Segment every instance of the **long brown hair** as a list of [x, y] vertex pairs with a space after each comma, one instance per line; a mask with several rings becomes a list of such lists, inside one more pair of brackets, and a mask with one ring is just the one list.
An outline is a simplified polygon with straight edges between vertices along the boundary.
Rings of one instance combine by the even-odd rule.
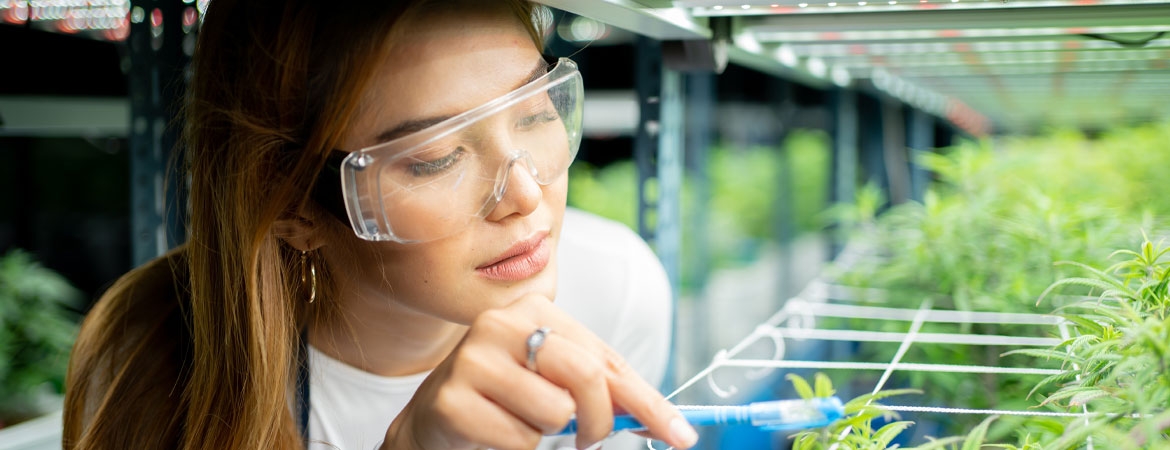
[[[301, 330], [309, 312], [300, 276], [300, 254], [275, 236], [272, 225], [309, 201], [309, 192], [331, 149], [338, 148], [378, 64], [394, 39], [396, 22], [415, 19], [435, 8], [449, 8], [451, 1], [398, 1], [357, 2], [213, 0], [202, 24], [184, 109], [183, 141], [190, 192], [189, 240], [183, 246], [123, 276], [99, 300], [84, 322], [70, 361], [65, 400], [63, 447], [69, 449], [144, 448], [295, 448], [304, 446], [290, 409]], [[513, 0], [506, 6], [524, 21], [538, 46], [541, 38], [532, 23], [532, 7], [524, 0]], [[327, 271], [318, 265], [319, 289], [328, 293]], [[498, 2], [466, 0], [459, 7], [481, 8]]]

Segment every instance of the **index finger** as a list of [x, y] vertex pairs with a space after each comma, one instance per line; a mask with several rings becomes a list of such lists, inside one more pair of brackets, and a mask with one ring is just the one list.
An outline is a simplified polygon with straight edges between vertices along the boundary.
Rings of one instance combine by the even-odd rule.
[[548, 300], [532, 296], [515, 302], [511, 307], [530, 311], [530, 317], [542, 321], [541, 326], [549, 326], [559, 334], [579, 343], [587, 350], [593, 352], [602, 362], [605, 367], [604, 371], [612, 402], [642, 423], [650, 434], [676, 448], [689, 448], [697, 442], [699, 436], [676, 408], [651, 386], [612, 348], [583, 325], [552, 305]]
[[608, 347], [604, 347], [603, 361], [606, 366], [607, 380], [613, 402], [635, 418], [646, 427], [649, 434], [675, 448], [688, 448], [694, 446], [698, 439], [697, 433], [676, 408], [636, 373], [621, 356]]

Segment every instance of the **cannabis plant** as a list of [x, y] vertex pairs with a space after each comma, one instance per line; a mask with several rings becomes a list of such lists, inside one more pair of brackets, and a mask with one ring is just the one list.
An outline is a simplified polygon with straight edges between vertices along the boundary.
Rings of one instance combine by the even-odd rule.
[[[915, 424], [911, 421], [897, 420], [898, 416], [878, 401], [890, 397], [922, 392], [914, 389], [897, 389], [880, 391], [856, 397], [844, 404], [845, 416], [820, 429], [804, 431], [794, 435], [792, 450], [881, 450], [898, 447], [893, 442], [905, 431]], [[912, 449], [917, 450], [978, 450], [983, 443], [989, 426], [993, 418], [988, 418], [965, 436], [948, 437], [936, 440]], [[821, 373], [815, 373], [813, 387], [802, 377], [791, 373], [787, 376], [799, 396], [804, 399], [833, 396], [835, 392], [828, 377]], [[874, 429], [875, 423], [883, 423], [880, 428]]]
[[[1058, 131], [1043, 136], [967, 142], [937, 152], [916, 154], [916, 161], [937, 176], [922, 201], [895, 205], [875, 216], [870, 192], [854, 206], [858, 211], [844, 216], [857, 223], [849, 244], [871, 249], [866, 259], [827, 272], [836, 283], [880, 289], [888, 294], [882, 301], [885, 306], [916, 308], [929, 297], [939, 309], [1032, 313], [1044, 313], [1066, 297], [1051, 297], [1049, 305], [1037, 306], [1035, 300], [1053, 282], [1071, 276], [1076, 266], [1051, 264], [1063, 260], [1103, 267], [1114, 249], [1131, 247], [1142, 238], [1136, 231], [1142, 228], [1156, 231], [1157, 218], [1170, 214], [1170, 184], [1164, 182], [1164, 167], [1170, 166], [1170, 153], [1163, 150], [1170, 139], [1170, 123], [1116, 130], [1091, 140], [1076, 132]], [[955, 406], [997, 409], [1021, 409], [1032, 405], [1026, 396], [1036, 380], [1007, 375], [990, 375], [974, 381], [949, 374], [909, 373], [907, 384], [923, 389], [929, 403], [954, 403], [956, 392], [989, 392], [995, 395], [971, 395]], [[918, 360], [968, 365], [998, 365], [1005, 348], [964, 346], [934, 347], [906, 356]], [[1049, 327], [975, 324], [944, 332], [1040, 336], [1048, 336]], [[1017, 431], [1019, 418], [1005, 418], [994, 423], [988, 435], [997, 440]], [[855, 360], [883, 359], [875, 345], [861, 343]], [[978, 422], [957, 418], [952, 432], [959, 433], [974, 429]], [[874, 323], [842, 323], [841, 327], [873, 329]], [[886, 327], [875, 331], [905, 331]]]
[[1083, 300], [1061, 308], [1061, 315], [1074, 325], [1077, 334], [1051, 350], [1019, 350], [1015, 352], [1061, 361], [1065, 370], [1040, 382], [1033, 392], [1050, 385], [1058, 385], [1059, 389], [1042, 399], [1041, 405], [1052, 404], [1072, 410], [1094, 414], [1092, 420], [1071, 420], [1069, 432], [1052, 444], [1054, 448], [1067, 448], [1093, 436], [1106, 439], [1111, 448], [1168, 448], [1170, 443], [1167, 433], [1170, 428], [1170, 268], [1170, 249], [1146, 239], [1138, 251], [1118, 250], [1113, 256], [1126, 258], [1103, 270], [1073, 262], [1063, 263], [1082, 269], [1086, 276], [1065, 278], [1056, 282], [1040, 297], [1042, 301], [1051, 293], [1078, 289], [1084, 295]]
[[[890, 390], [859, 396], [845, 403], [843, 417], [820, 429], [797, 433], [794, 437], [793, 450], [823, 450], [831, 448], [838, 448], [845, 450], [885, 449], [904, 430], [914, 423], [906, 421], [893, 421], [876, 430], [872, 428], [876, 420], [888, 421], [898, 416], [876, 401], [893, 396], [919, 392], [914, 390]], [[814, 375], [814, 386], [810, 386], [804, 378], [792, 373], [787, 376], [799, 396], [804, 399], [833, 396], [835, 392], [828, 377], [821, 372]]]

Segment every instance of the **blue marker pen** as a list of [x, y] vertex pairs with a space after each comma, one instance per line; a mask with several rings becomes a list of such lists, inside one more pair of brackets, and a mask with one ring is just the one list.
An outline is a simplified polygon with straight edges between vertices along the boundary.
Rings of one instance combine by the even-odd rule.
[[[689, 423], [696, 426], [741, 425], [752, 425], [768, 431], [785, 431], [819, 427], [824, 426], [844, 416], [844, 407], [840, 399], [834, 396], [804, 400], [800, 399], [758, 402], [742, 405], [701, 407], [691, 407], [679, 410]], [[644, 431], [645, 427], [633, 417], [629, 415], [614, 416], [614, 430]], [[577, 425], [575, 419], [556, 435], [561, 435], [575, 433]]]

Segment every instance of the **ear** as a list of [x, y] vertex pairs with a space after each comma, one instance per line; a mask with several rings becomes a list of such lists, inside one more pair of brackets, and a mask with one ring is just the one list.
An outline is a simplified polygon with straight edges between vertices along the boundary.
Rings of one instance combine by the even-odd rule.
[[295, 249], [301, 251], [310, 251], [318, 249], [324, 244], [323, 231], [319, 221], [304, 207], [296, 213], [287, 215], [276, 221], [273, 225], [273, 231], [277, 238], [285, 242]]

